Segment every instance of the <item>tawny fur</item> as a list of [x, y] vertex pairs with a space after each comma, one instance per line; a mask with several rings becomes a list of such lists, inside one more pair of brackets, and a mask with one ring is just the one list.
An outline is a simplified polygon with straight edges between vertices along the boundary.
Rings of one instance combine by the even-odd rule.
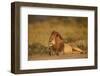
[[51, 35], [49, 39], [49, 43], [50, 55], [54, 54], [59, 55], [61, 53], [65, 54], [74, 53], [74, 52], [77, 53], [83, 53], [83, 50], [79, 49], [81, 48], [71, 46], [71, 45], [64, 43], [64, 41], [60, 34], [58, 32], [54, 31], [51, 33]]

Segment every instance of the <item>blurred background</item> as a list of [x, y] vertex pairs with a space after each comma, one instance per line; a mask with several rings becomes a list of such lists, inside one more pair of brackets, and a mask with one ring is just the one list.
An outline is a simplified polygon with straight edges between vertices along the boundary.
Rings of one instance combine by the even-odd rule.
[[28, 40], [29, 50], [29, 54], [30, 56], [34, 54], [44, 54], [48, 53], [48, 41], [51, 34], [54, 30], [60, 33], [60, 34], [63, 38], [65, 43], [67, 43], [73, 46], [76, 46], [85, 51], [87, 51], [87, 47], [88, 49], [87, 45], [89, 44], [87, 44], [88, 40], [87, 42], [88, 32], [87, 34], [88, 30], [88, 18], [86, 17], [77, 17], [61, 16], [52, 16], [36, 15], [28, 15]]

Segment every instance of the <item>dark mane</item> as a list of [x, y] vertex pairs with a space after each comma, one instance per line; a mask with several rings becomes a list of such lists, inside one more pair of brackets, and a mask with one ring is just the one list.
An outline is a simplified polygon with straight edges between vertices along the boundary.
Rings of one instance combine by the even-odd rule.
[[60, 37], [58, 38], [63, 39], [61, 35], [60, 36], [59, 32], [53, 31], [51, 35], [56, 34], [56, 37]]
[[57, 32], [57, 36], [61, 39], [63, 39], [61, 35]]
[[50, 47], [49, 47], [51, 51], [50, 50], [50, 54], [51, 56], [53, 52], [57, 55], [59, 55], [60, 52], [63, 52], [64, 48], [64, 42], [62, 37], [59, 32], [54, 31], [53, 30], [49, 39]]

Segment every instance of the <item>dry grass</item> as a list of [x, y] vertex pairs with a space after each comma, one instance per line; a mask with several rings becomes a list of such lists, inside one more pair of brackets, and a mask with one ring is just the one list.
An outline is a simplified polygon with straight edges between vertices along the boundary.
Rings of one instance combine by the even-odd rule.
[[36, 54], [40, 54], [38, 53], [42, 54], [45, 53], [43, 54], [48, 54], [48, 40], [50, 36], [52, 31], [54, 30], [60, 33], [61, 35], [64, 39], [65, 43], [74, 43], [74, 45], [75, 45], [82, 49], [87, 51], [87, 40], [88, 42], [87, 38], [87, 34], [88, 36], [87, 31], [88, 31], [87, 28], [87, 18], [82, 18], [83, 21], [79, 22], [75, 20], [75, 17], [74, 20], [72, 16], [72, 18], [69, 18], [69, 22], [67, 19], [66, 21], [62, 19], [54, 18], [53, 17], [48, 19], [47, 19], [43, 21], [38, 21], [33, 23], [29, 23], [28, 28], [28, 37], [29, 51], [29, 55]]

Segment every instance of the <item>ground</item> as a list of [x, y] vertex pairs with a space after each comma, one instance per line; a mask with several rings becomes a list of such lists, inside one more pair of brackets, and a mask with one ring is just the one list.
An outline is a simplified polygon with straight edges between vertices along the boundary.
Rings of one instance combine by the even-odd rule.
[[69, 53], [71, 54], [59, 55], [60, 56], [55, 55], [51, 56], [47, 55], [38, 55], [40, 54], [36, 55], [33, 55], [29, 57], [29, 60], [48, 60], [52, 59], [50, 60], [59, 59], [77, 59], [82, 58], [80, 59], [85, 58], [87, 58], [87, 54], [83, 54], [75, 53]]

